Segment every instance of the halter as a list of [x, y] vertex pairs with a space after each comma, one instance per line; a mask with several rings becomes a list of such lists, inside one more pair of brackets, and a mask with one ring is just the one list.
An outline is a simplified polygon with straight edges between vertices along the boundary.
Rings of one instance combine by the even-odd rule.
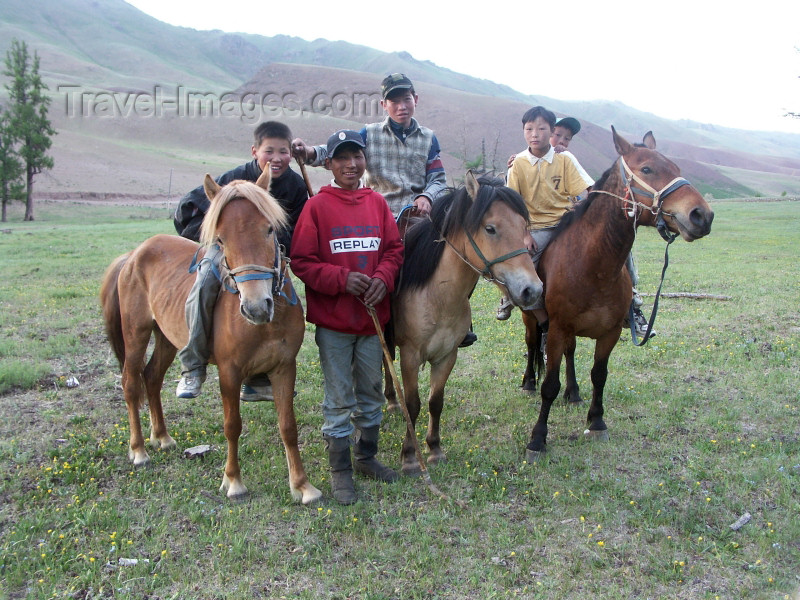
[[[664, 212], [662, 206], [663, 201], [669, 194], [686, 185], [691, 185], [689, 181], [681, 177], [677, 177], [664, 186], [661, 190], [657, 191], [630, 169], [621, 155], [619, 159], [620, 167], [620, 175], [626, 183], [626, 194], [625, 201], [650, 212], [656, 216], [656, 228], [663, 239], [668, 242], [672, 242], [679, 234], [669, 232], [664, 217]], [[647, 205], [633, 199], [636, 193], [652, 199], [652, 205]], [[636, 182], [642, 189], [633, 187], [631, 182]]]
[[[279, 244], [276, 236], [273, 236], [275, 251], [274, 267], [268, 267], [252, 264], [243, 265], [230, 269], [227, 265], [227, 258], [223, 255], [223, 272], [217, 269], [215, 265], [211, 264], [212, 272], [219, 281], [223, 283], [227, 291], [234, 294], [239, 294], [239, 290], [236, 284], [254, 280], [266, 280], [273, 279], [272, 290], [273, 296], [282, 296], [290, 305], [294, 305], [299, 301], [290, 279], [286, 279], [286, 270], [290, 261]], [[189, 270], [190, 274], [198, 269], [197, 257], [200, 249], [198, 249], [193, 258]], [[288, 280], [291, 291], [291, 299], [283, 291], [283, 286]], [[257, 272], [240, 275], [244, 271], [255, 271]], [[284, 267], [280, 266], [282, 261], [286, 261]]]
[[456, 252], [467, 264], [475, 270], [488, 281], [492, 282], [496, 281], [505, 286], [505, 282], [495, 279], [491, 272], [491, 267], [521, 254], [529, 254], [527, 247], [515, 250], [490, 261], [485, 257], [470, 233], [465, 231], [467, 237], [473, 249], [477, 255], [484, 263], [484, 270], [479, 270], [470, 263], [467, 259]]
[[[689, 181], [681, 177], [677, 177], [657, 191], [634, 173], [630, 169], [622, 156], [620, 156], [620, 175], [626, 182], [626, 196], [623, 200], [650, 212], [656, 216], [656, 227], [660, 235], [667, 243], [659, 286], [656, 293], [652, 313], [643, 340], [640, 342], [636, 333], [633, 305], [629, 306], [629, 323], [631, 331], [632, 341], [635, 346], [643, 346], [650, 339], [650, 335], [657, 314], [660, 296], [667, 268], [669, 263], [668, 254], [669, 245], [677, 238], [678, 234], [670, 232], [667, 227], [662, 206], [663, 201], [669, 194], [686, 185], [691, 185]], [[652, 204], [648, 206], [633, 199], [636, 193], [652, 198]], [[644, 189], [634, 188], [631, 182], [635, 182]]]
[[[522, 248], [508, 253], [490, 261], [486, 258], [478, 246], [469, 232], [465, 231], [466, 236], [475, 252], [484, 264], [484, 268], [480, 269], [474, 265], [463, 255], [445, 238], [442, 235], [434, 225], [434, 229], [439, 237], [438, 242], [444, 241], [463, 262], [485, 279], [490, 282], [496, 282], [506, 287], [505, 282], [493, 277], [491, 267], [521, 254], [526, 254], [530, 252], [526, 248]], [[413, 210], [414, 206], [410, 204], [402, 208], [395, 221], [399, 224], [401, 219], [407, 211]]]

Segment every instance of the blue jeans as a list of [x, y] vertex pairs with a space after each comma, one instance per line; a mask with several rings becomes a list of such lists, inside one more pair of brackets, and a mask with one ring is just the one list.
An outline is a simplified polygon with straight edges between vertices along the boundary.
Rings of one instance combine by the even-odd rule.
[[315, 337], [319, 350], [324, 379], [324, 397], [322, 406], [324, 420], [322, 434], [339, 438], [351, 435], [355, 427], [366, 428], [380, 425], [382, 418], [382, 408], [384, 401], [382, 371], [382, 350], [377, 335], [361, 336], [342, 333], [317, 326]]

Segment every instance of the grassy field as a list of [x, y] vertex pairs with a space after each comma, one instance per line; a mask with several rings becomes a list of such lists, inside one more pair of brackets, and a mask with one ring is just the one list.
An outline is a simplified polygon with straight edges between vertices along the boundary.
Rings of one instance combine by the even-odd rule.
[[[548, 457], [534, 465], [524, 464], [524, 450], [540, 400], [519, 390], [524, 366], [523, 332], [517, 312], [508, 323], [493, 319], [499, 292], [481, 281], [472, 299], [478, 343], [462, 352], [448, 387], [441, 431], [449, 462], [430, 471], [437, 485], [467, 508], [433, 497], [421, 481], [404, 479], [392, 486], [358, 479], [359, 503], [344, 508], [329, 500], [311, 508], [292, 504], [274, 410], [270, 404], [243, 404], [242, 468], [250, 499], [233, 505], [219, 491], [225, 452], [220, 399], [212, 377], [198, 400], [176, 400], [172, 392], [180, 371], [174, 364], [165, 385], [165, 413], [179, 452], [151, 452], [152, 465], [134, 471], [127, 457], [128, 428], [117, 365], [104, 338], [97, 299], [100, 277], [110, 260], [155, 233], [173, 231], [164, 208], [38, 204], [36, 222], [23, 224], [15, 206], [0, 235], [0, 598], [132, 598], [139, 599], [338, 598], [345, 599], [488, 598], [795, 599], [800, 585], [800, 297], [800, 202], [743, 203], [716, 202], [712, 235], [693, 244], [673, 243], [664, 291], [727, 295], [729, 300], [662, 299], [654, 339], [643, 349], [622, 340], [611, 357], [606, 399], [610, 443], [589, 443], [582, 436], [588, 404], [574, 409], [559, 401], [551, 412]], [[296, 408], [303, 460], [312, 482], [330, 498], [327, 463], [319, 430], [322, 377], [310, 325], [299, 359]], [[645, 293], [656, 291], [665, 245], [653, 230], [642, 230], [634, 251]], [[385, 416], [380, 458], [397, 467], [404, 425], [399, 415]], [[588, 395], [591, 345], [581, 339], [576, 363], [583, 392]], [[185, 460], [179, 451], [204, 442], [214, 446], [206, 460]], [[735, 532], [730, 526], [746, 512], [753, 518]], [[422, 440], [427, 416], [423, 408], [418, 431]]]

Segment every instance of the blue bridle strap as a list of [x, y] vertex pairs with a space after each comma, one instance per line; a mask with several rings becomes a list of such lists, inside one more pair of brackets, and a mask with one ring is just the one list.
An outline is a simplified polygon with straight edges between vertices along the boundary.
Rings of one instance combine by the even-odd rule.
[[[275, 237], [275, 258], [273, 267], [269, 268], [258, 265], [244, 265], [233, 269], [225, 268], [229, 275], [224, 276], [216, 264], [212, 261], [210, 265], [212, 273], [224, 286], [227, 292], [238, 295], [239, 291], [234, 284], [256, 280], [274, 280], [272, 288], [273, 294], [281, 296], [291, 305], [297, 304], [298, 298], [290, 279], [285, 276], [289, 261]], [[200, 247], [193, 256], [189, 269], [189, 273], [195, 273], [199, 267], [198, 255], [202, 247]], [[291, 297], [287, 296], [283, 289], [285, 282], [289, 283]], [[258, 271], [254, 273], [237, 274], [242, 271]], [[286, 265], [282, 270], [280, 266], [282, 261], [286, 260]], [[229, 284], [229, 280], [233, 282], [233, 286]]]

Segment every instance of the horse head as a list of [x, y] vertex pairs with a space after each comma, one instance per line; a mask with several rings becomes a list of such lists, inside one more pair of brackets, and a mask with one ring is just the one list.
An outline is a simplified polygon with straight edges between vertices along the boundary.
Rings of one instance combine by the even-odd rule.
[[253, 324], [269, 323], [274, 317], [274, 296], [280, 293], [283, 287], [285, 265], [277, 239], [278, 230], [286, 224], [286, 213], [269, 193], [270, 177], [269, 169], [264, 169], [256, 183], [240, 180], [232, 181], [222, 188], [207, 174], [204, 181], [204, 189], [211, 203], [201, 228], [201, 243], [208, 245], [216, 243], [222, 248], [224, 255], [225, 281], [231, 291], [238, 293], [240, 300], [240, 312], [245, 319]]
[[502, 181], [484, 178], [478, 179], [468, 170], [465, 183], [465, 204], [468, 208], [462, 219], [465, 236], [470, 246], [464, 244], [463, 251], [468, 261], [473, 265], [484, 265], [476, 269], [487, 279], [496, 283], [516, 305], [524, 309], [530, 308], [539, 298], [543, 291], [542, 283], [529, 256], [530, 240], [528, 229], [528, 211], [520, 195], [503, 185]]
[[639, 224], [656, 226], [664, 239], [671, 239], [678, 235], [688, 242], [709, 235], [714, 215], [713, 211], [697, 189], [681, 176], [679, 167], [656, 150], [656, 141], [651, 131], [644, 135], [643, 144], [632, 145], [616, 132], [612, 125], [612, 130], [615, 147], [619, 155], [620, 175], [627, 184], [626, 200], [631, 203], [631, 217], [643, 209], [638, 217]]

